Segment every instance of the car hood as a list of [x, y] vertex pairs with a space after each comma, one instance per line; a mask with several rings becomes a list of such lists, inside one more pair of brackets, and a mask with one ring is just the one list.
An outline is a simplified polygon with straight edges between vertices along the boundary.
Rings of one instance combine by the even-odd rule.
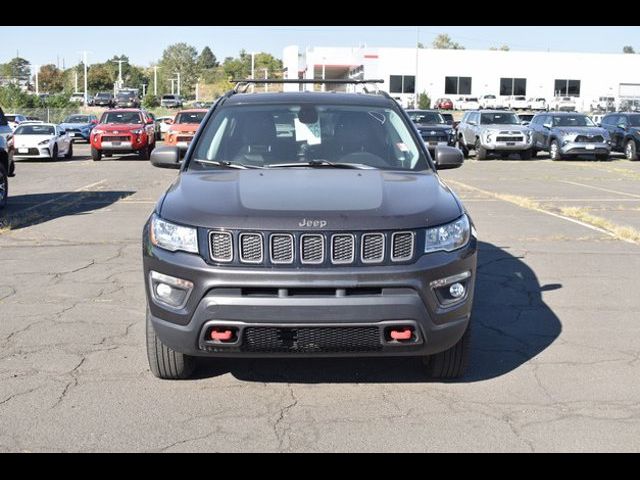
[[529, 128], [526, 126], [515, 124], [517, 125], [483, 125], [484, 129], [488, 131], [495, 132], [524, 132], [529, 131]]
[[105, 131], [112, 132], [116, 131], [120, 132], [124, 132], [132, 130], [139, 129], [145, 126], [141, 124], [126, 124], [114, 123], [112, 124], [102, 124], [95, 126], [99, 129]]
[[170, 125], [170, 130], [176, 132], [196, 132], [201, 124], [188, 124], [184, 123], [182, 124], [174, 124]]
[[605, 136], [607, 132], [602, 128], [597, 127], [554, 127], [554, 131], [561, 134], [572, 134], [593, 135], [597, 135], [599, 134]]
[[451, 130], [451, 126], [447, 124], [418, 124], [417, 127], [420, 132], [427, 131], [442, 131]]
[[160, 216], [175, 223], [212, 228], [216, 227], [267, 230], [302, 230], [299, 224], [303, 219], [326, 221], [325, 230], [359, 230], [416, 228], [443, 224], [454, 220], [463, 213], [454, 195], [434, 172], [386, 172], [377, 170], [288, 169], [268, 170], [232, 170], [188, 171], [181, 174], [167, 192], [159, 210]]
[[85, 128], [89, 128], [93, 125], [90, 123], [61, 123], [60, 126], [61, 127], [65, 129], [70, 128], [79, 128], [77, 129]]
[[14, 138], [14, 148], [29, 147], [34, 147], [38, 146], [38, 143], [42, 141], [47, 140], [51, 141], [55, 137], [51, 135], [15, 135]]

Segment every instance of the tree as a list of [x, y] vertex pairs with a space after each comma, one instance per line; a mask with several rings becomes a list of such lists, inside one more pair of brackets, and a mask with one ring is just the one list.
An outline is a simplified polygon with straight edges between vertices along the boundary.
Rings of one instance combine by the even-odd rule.
[[432, 45], [434, 49], [465, 49], [462, 45], [452, 41], [448, 34], [440, 34], [433, 40]]
[[426, 92], [422, 92], [419, 96], [418, 101], [418, 108], [423, 110], [428, 109], [430, 108], [431, 104], [431, 100], [429, 96]]
[[211, 69], [218, 66], [217, 58], [216, 58], [209, 46], [205, 46], [198, 57], [197, 64], [198, 62], [198, 67], [202, 70]]
[[38, 86], [40, 91], [51, 93], [57, 93], [62, 92], [64, 85], [63, 72], [53, 64], [48, 64], [41, 67], [38, 74]]
[[422, 42], [418, 42], [417, 44], [417, 48], [422, 49], [426, 48], [425, 47], [423, 43]]
[[[244, 50], [241, 50], [238, 58], [229, 57], [225, 58], [223, 65], [224, 71], [228, 78], [237, 79], [243, 79], [251, 77], [251, 55]], [[262, 79], [263, 72], [266, 68], [268, 78], [280, 77], [282, 72], [282, 61], [265, 52], [261, 52], [254, 55], [254, 62], [255, 76]]]
[[628, 45], [623, 47], [623, 53], [628, 54], [634, 54], [635, 52], [634, 48], [631, 46]]
[[106, 91], [107, 92], [112, 91], [114, 83], [116, 79], [113, 70], [110, 65], [103, 63], [91, 65], [88, 71], [88, 89], [92, 92]]
[[159, 66], [166, 85], [166, 79], [176, 78], [178, 72], [180, 75], [181, 94], [190, 94], [193, 90], [200, 72], [197, 61], [197, 52], [196, 48], [183, 42], [171, 45], [164, 50]]

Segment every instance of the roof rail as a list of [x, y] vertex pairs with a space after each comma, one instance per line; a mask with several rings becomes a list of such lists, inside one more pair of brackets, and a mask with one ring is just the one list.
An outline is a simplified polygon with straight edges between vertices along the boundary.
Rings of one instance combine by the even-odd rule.
[[[243, 80], [231, 80], [231, 82], [235, 82], [236, 84], [233, 90], [236, 93], [244, 93], [250, 85], [261, 84], [319, 84], [340, 85], [344, 84], [361, 85], [372, 84], [375, 89], [375, 94], [379, 91], [377, 87], [377, 83], [384, 83], [384, 80], [380, 79], [296, 79], [247, 79]], [[366, 93], [370, 93], [366, 87], [364, 89]]]

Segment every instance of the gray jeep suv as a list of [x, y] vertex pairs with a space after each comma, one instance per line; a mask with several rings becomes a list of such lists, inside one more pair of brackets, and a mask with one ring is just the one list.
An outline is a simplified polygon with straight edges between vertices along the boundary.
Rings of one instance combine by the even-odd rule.
[[599, 161], [608, 159], [611, 149], [610, 136], [606, 129], [599, 127], [586, 115], [573, 112], [553, 112], [535, 115], [529, 126], [533, 133], [533, 143], [534, 155], [539, 151], [548, 151], [551, 160], [560, 160], [579, 155], [594, 154]]
[[[460, 200], [439, 178], [436, 169], [460, 167], [464, 159], [455, 147], [436, 147], [434, 162], [406, 112], [386, 93], [237, 93], [238, 87], [219, 99], [205, 117], [182, 161], [177, 147], [155, 148], [150, 161], [160, 168], [181, 168], [180, 175], [162, 196], [143, 230], [143, 260], [147, 302], [147, 349], [151, 371], [160, 378], [185, 378], [191, 374], [196, 357], [423, 356], [429, 374], [437, 378], [452, 378], [463, 374], [468, 354], [470, 316], [476, 275], [477, 241], [472, 222]], [[314, 83], [282, 80], [277, 83]]]
[[466, 157], [470, 149], [475, 149], [476, 160], [483, 160], [493, 153], [500, 154], [504, 159], [512, 153], [518, 153], [522, 159], [530, 159], [532, 154], [531, 132], [527, 127], [522, 125], [520, 120], [516, 114], [510, 111], [496, 110], [492, 111], [471, 111], [466, 113], [457, 128], [457, 145]]

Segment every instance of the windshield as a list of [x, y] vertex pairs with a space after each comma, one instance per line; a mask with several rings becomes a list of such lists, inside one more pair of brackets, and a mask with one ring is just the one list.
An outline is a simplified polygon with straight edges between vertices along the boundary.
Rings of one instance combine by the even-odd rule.
[[468, 102], [476, 102], [479, 100], [475, 97], [470, 97], [465, 100]]
[[483, 124], [490, 124], [509, 125], [518, 124], [519, 122], [518, 118], [515, 114], [511, 113], [482, 113], [480, 123]]
[[22, 125], [15, 130], [15, 135], [55, 135], [55, 127], [48, 125]]
[[264, 167], [280, 164], [299, 164], [303, 166], [309, 162], [319, 161], [366, 166], [372, 168], [406, 170], [423, 170], [429, 168], [427, 161], [402, 117], [390, 108], [363, 106], [326, 105], [282, 105], [224, 107], [206, 126], [194, 150], [194, 156], [189, 168], [200, 169], [213, 167], [199, 162], [217, 162]]
[[592, 126], [596, 126], [591, 119], [584, 115], [565, 115], [561, 116], [553, 116], [553, 126], [575, 127]]
[[439, 124], [446, 123], [444, 119], [440, 113], [436, 112], [408, 112], [409, 116], [411, 120], [419, 124]]
[[631, 115], [629, 116], [628, 117], [628, 122], [630, 126], [639, 127], [640, 125], [640, 115]]
[[207, 112], [182, 112], [177, 115], [174, 123], [179, 124], [200, 124], [204, 118]]
[[131, 98], [135, 96], [134, 93], [130, 92], [122, 92], [117, 94], [117, 98], [120, 99], [126, 99]]
[[67, 117], [64, 121], [64, 123], [89, 123], [89, 117], [85, 115], [74, 115]]
[[111, 96], [111, 94], [107, 93], [98, 93], [97, 95], [96, 93], [96, 98], [110, 98]]
[[174, 95], [165, 95], [161, 98], [167, 100], [171, 100], [175, 99]]
[[133, 124], [141, 124], [142, 120], [141, 115], [137, 112], [108, 112], [102, 115], [101, 123], [110, 123]]
[[15, 122], [16, 118], [16, 115], [5, 115], [6, 120], [11, 122]]
[[497, 98], [493, 95], [485, 95], [484, 98], [487, 99], [494, 99]]

